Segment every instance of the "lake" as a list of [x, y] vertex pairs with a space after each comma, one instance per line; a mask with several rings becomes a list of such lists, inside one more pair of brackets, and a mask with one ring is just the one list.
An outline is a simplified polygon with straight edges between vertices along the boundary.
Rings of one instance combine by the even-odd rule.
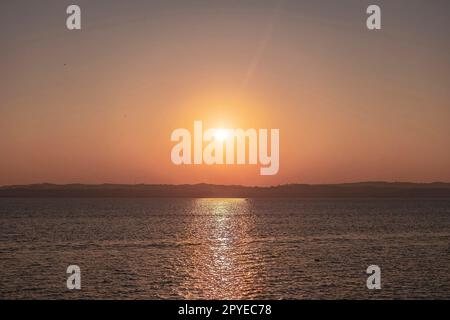
[[[450, 199], [255, 199], [61, 198], [0, 198], [0, 298], [7, 299], [297, 299], [395, 299], [450, 298]], [[368, 265], [378, 265], [381, 269], [382, 290], [368, 290], [366, 286]], [[78, 265], [81, 269], [81, 290], [70, 291], [66, 287], [68, 265]]]

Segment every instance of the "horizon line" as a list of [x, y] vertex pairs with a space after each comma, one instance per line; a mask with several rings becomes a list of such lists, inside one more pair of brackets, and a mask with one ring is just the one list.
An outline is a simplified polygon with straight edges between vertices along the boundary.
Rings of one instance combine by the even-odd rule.
[[202, 185], [226, 187], [237, 187], [260, 188], [269, 188], [295, 185], [312, 186], [332, 186], [358, 184], [410, 184], [421, 185], [444, 184], [450, 184], [450, 181], [436, 181], [428, 182], [406, 181], [397, 181], [375, 180], [360, 180], [362, 181], [326, 183], [311, 183], [293, 182], [270, 185], [254, 185], [232, 184], [219, 184], [203, 182], [193, 183], [116, 183], [83, 183], [79, 182], [65, 183], [42, 182], [23, 184], [10, 184], [0, 185], [0, 188], [15, 187], [19, 187], [42, 186], [46, 185], [53, 186], [124, 186], [198, 186]]

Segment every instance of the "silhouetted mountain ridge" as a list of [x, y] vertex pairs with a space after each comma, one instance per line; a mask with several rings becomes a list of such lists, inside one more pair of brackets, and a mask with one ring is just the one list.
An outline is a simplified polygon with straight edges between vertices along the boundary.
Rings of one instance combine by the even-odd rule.
[[292, 184], [264, 187], [254, 187], [235, 185], [193, 184], [175, 185], [153, 184], [100, 184], [96, 185], [86, 184], [71, 184], [61, 185], [45, 183], [41, 184], [6, 186], [0, 187], [0, 197], [134, 197], [179, 197], [200, 198], [226, 197], [255, 198], [262, 197], [267, 198], [274, 197], [278, 198], [287, 197], [314, 198], [338, 198], [391, 197], [421, 198], [432, 197], [450, 197], [450, 183], [438, 182], [431, 183], [385, 182], [365, 182], [334, 184], [320, 184], [316, 185], [306, 184]]

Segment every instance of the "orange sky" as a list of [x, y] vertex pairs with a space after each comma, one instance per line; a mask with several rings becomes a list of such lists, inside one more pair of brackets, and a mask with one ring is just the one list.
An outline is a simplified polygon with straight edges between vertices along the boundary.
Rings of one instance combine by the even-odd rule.
[[[342, 1], [339, 6], [328, 1], [186, 1], [138, 1], [79, 1], [83, 14], [83, 31], [65, 31], [65, 1], [42, 1], [37, 5], [24, 0], [2, 5], [0, 40], [2, 44], [0, 96], [0, 185], [46, 182], [59, 183], [213, 183], [259, 185], [287, 183], [328, 183], [373, 180], [400, 181], [450, 181], [450, 90], [450, 45], [448, 39], [450, 5], [446, 2], [403, 1], [383, 2], [383, 30], [373, 32], [365, 28], [365, 1]], [[259, 176], [259, 166], [174, 166], [170, 159], [171, 148], [170, 133], [177, 128], [184, 127], [192, 130], [194, 120], [202, 120], [207, 127], [280, 129], [280, 172], [274, 176]], [[411, 19], [422, 22], [421, 26], [411, 25]]]

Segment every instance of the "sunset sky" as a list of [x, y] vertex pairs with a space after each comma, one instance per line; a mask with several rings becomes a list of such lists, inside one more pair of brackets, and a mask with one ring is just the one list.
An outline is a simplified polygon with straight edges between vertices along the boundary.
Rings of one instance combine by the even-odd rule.
[[[38, 183], [211, 183], [257, 185], [273, 185], [285, 183], [331, 183], [374, 180], [427, 182], [450, 181], [450, 0], [415, 1], [314, 0], [238, 0], [169, 0], [15, 1], [0, 1], [0, 185]], [[280, 129], [280, 172], [274, 176], [259, 176], [259, 166], [175, 166], [170, 159], [172, 131], [177, 128], [193, 129], [193, 120], [202, 120], [206, 127]], [[369, 4], [379, 4], [382, 9], [382, 31], [369, 31], [366, 27], [366, 9]], [[82, 9], [82, 31], [66, 30], [66, 6], [77, 3]]]

